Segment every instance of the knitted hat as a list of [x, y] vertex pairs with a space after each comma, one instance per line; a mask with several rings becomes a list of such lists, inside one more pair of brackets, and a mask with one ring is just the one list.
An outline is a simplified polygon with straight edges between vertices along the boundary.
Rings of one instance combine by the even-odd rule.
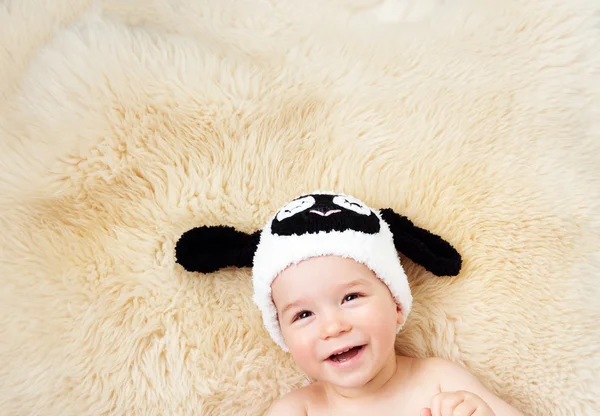
[[208, 273], [227, 267], [253, 267], [252, 274], [254, 292], [253, 299], [261, 311], [265, 326], [272, 338], [283, 350], [287, 350], [279, 325], [276, 309], [271, 296], [271, 284], [278, 275], [289, 266], [311, 257], [333, 255], [351, 258], [372, 270], [377, 277], [387, 285], [397, 304], [401, 306], [405, 321], [411, 309], [412, 297], [406, 274], [401, 266], [398, 251], [436, 275], [457, 275], [461, 266], [461, 257], [453, 247], [438, 236], [416, 226], [409, 220], [390, 209], [374, 210], [354, 197], [339, 193], [318, 191], [299, 196], [279, 209], [269, 220], [263, 229], [250, 234], [244, 233], [227, 226], [198, 227], [184, 233], [176, 246], [176, 261], [187, 270]]

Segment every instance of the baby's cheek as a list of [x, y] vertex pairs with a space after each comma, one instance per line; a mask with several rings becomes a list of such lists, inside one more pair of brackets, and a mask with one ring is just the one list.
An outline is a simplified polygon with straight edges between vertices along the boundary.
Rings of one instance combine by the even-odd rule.
[[294, 360], [302, 370], [304, 372], [310, 376], [312, 376], [318, 363], [314, 341], [308, 337], [296, 336], [288, 342], [286, 341], [289, 350]]
[[375, 333], [381, 333], [383, 334], [391, 331], [395, 336], [396, 330], [396, 317], [395, 308], [388, 307], [385, 305], [373, 303], [365, 310], [361, 317], [363, 324]]
[[286, 344], [292, 355], [305, 355], [311, 348], [312, 344], [314, 344], [314, 340], [310, 330], [307, 328], [288, 328], [282, 331]]

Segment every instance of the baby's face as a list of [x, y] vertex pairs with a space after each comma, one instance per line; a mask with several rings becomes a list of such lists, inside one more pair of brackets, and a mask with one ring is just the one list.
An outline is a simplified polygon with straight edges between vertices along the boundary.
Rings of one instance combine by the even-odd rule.
[[[286, 344], [295, 360], [304, 372], [313, 378], [347, 388], [358, 387], [367, 383], [378, 373], [390, 357], [395, 355], [394, 348], [397, 324], [402, 323], [402, 314], [386, 285], [376, 277], [370, 269], [354, 260], [335, 256], [311, 258], [288, 268], [278, 275], [272, 285], [272, 296], [277, 309], [280, 325]], [[345, 354], [334, 354], [349, 349]]]

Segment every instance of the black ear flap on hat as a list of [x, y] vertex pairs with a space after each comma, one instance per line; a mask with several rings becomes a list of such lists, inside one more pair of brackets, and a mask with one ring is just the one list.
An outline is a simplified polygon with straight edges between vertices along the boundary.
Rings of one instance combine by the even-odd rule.
[[439, 236], [416, 226], [406, 217], [395, 212], [390, 208], [380, 209], [380, 214], [389, 227], [394, 237], [394, 245], [399, 252], [405, 255], [414, 262], [424, 267], [425, 269], [438, 276], [454, 276], [459, 274], [461, 268], [462, 260], [460, 254], [446, 241]]
[[260, 238], [260, 231], [249, 234], [236, 230], [231, 226], [204, 226], [191, 229], [182, 234], [175, 247], [176, 261], [188, 271], [192, 272], [211, 273], [226, 267], [252, 267], [253, 258]]

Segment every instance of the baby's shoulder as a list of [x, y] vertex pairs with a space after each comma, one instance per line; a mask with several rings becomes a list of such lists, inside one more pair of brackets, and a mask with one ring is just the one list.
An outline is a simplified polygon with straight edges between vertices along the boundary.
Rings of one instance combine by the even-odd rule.
[[315, 396], [317, 393], [312, 385], [310, 385], [292, 391], [274, 401], [264, 416], [286, 415], [295, 416], [306, 416], [308, 413], [308, 407], [311, 402], [315, 400]]
[[453, 371], [457, 365], [453, 362], [449, 360], [443, 358], [435, 357], [421, 358], [403, 357], [398, 357], [401, 359], [408, 360], [410, 364], [411, 371], [415, 373], [421, 373], [425, 372], [429, 373], [433, 372], [436, 373], [440, 371]]
[[447, 383], [450, 381], [457, 381], [469, 376], [468, 371], [460, 365], [450, 360], [437, 357], [432, 357], [428, 358], [411, 358], [410, 373], [410, 377], [414, 379], [425, 381], [429, 384], [434, 383], [441, 389], [443, 384]]

